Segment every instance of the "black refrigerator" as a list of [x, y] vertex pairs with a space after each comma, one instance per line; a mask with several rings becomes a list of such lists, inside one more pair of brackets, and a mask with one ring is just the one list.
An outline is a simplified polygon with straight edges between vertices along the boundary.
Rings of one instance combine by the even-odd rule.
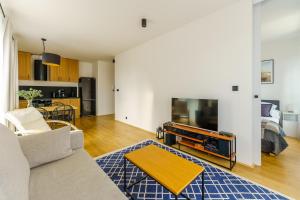
[[79, 80], [79, 96], [81, 100], [81, 116], [85, 116], [96, 115], [96, 82], [95, 78], [87, 77], [80, 77]]

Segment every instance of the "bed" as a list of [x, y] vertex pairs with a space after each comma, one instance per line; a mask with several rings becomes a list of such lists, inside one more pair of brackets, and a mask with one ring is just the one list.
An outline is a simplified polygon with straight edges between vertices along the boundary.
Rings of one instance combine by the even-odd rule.
[[282, 114], [280, 110], [280, 101], [278, 100], [262, 100], [261, 103], [261, 137], [261, 148], [262, 152], [277, 155], [287, 148], [288, 144], [284, 138], [285, 134], [282, 128], [282, 123], [283, 119]]

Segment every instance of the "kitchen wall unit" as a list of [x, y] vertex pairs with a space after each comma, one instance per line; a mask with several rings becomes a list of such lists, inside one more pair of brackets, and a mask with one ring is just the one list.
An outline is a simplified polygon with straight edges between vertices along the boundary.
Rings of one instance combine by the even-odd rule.
[[19, 68], [18, 66], [19, 71], [18, 76], [19, 76], [19, 80], [31, 80], [32, 78], [32, 70], [31, 57], [31, 53], [20, 51], [18, 53], [18, 58]]
[[67, 59], [68, 69], [68, 73], [69, 81], [72, 82], [78, 82], [79, 78], [79, 61], [77, 60], [71, 59]]
[[71, 59], [65, 58], [61, 58], [61, 65], [59, 66], [51, 66], [49, 67], [50, 73], [50, 81], [55, 81], [74, 82], [78, 82], [79, 74], [79, 64], [78, 60]]
[[[49, 81], [71, 82], [78, 83], [79, 75], [79, 61], [74, 59], [64, 58], [61, 57], [61, 65], [59, 66], [49, 66]], [[33, 69], [33, 65], [31, 57], [32, 57], [31, 53], [19, 51], [18, 53], [19, 71], [19, 80], [32, 80], [33, 78], [32, 74], [34, 74]]]

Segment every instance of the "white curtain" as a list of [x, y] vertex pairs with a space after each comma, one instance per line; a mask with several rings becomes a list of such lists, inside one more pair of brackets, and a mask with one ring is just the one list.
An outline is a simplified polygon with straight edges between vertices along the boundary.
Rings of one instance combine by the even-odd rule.
[[16, 93], [18, 89], [18, 55], [17, 40], [13, 39], [12, 30], [11, 24], [6, 17], [1, 23], [0, 32], [0, 123], [7, 125], [7, 122], [4, 117], [5, 113], [16, 108], [18, 104], [18, 98]]

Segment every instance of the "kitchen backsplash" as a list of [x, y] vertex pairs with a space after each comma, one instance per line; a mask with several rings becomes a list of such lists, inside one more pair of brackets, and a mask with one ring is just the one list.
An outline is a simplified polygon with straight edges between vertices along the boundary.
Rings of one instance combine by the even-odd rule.
[[[60, 87], [48, 86], [50, 87], [44, 86], [19, 86], [19, 90], [29, 90], [30, 88], [40, 90], [42, 91], [43, 97], [39, 98], [41, 99], [50, 98], [74, 98], [78, 97], [77, 94], [77, 87]], [[63, 90], [64, 96], [62, 96], [62, 92]], [[21, 97], [20, 99], [22, 99]], [[60, 92], [59, 91], [60, 89]], [[59, 95], [60, 94], [60, 97]]]

